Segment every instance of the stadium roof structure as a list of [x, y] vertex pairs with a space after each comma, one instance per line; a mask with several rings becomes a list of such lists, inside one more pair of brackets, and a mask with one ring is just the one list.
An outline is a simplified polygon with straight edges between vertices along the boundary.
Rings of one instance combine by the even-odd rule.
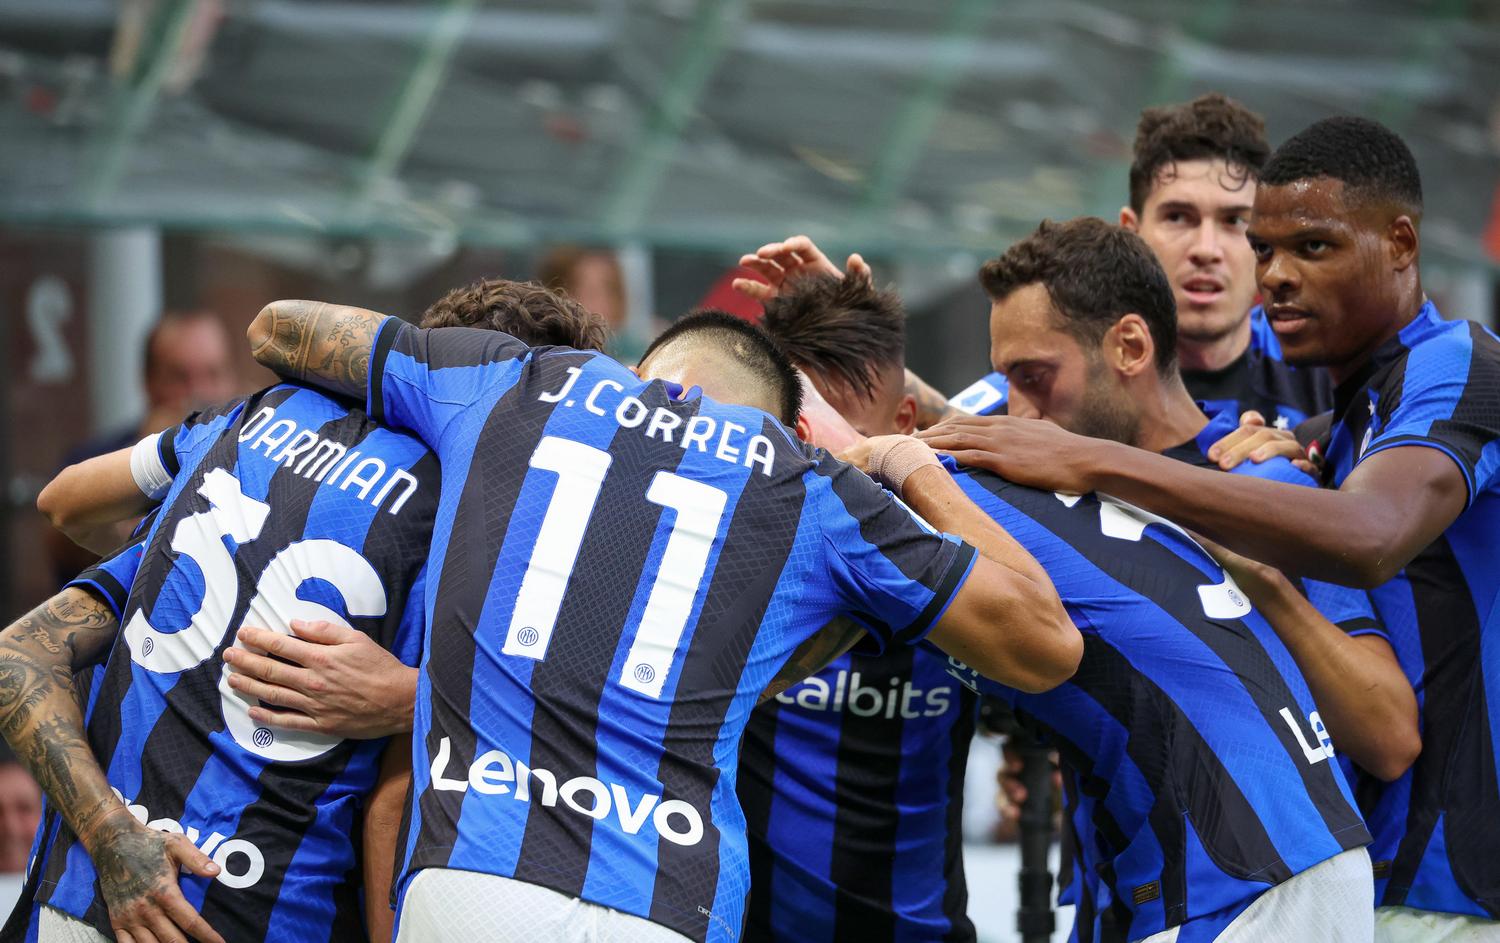
[[991, 251], [1049, 217], [1114, 213], [1123, 201], [1133, 125], [1141, 108], [1220, 89], [1267, 115], [1273, 142], [1326, 114], [1357, 112], [1386, 122], [1410, 141], [1428, 182], [1427, 247], [1455, 260], [1487, 261], [1482, 234], [1500, 209], [1500, 9], [1474, 0], [1115, 0], [519, 0], [5, 0], [0, 22], [0, 223], [107, 225], [144, 222], [180, 229], [386, 236], [500, 246], [558, 240], [737, 250], [795, 230], [877, 252]]

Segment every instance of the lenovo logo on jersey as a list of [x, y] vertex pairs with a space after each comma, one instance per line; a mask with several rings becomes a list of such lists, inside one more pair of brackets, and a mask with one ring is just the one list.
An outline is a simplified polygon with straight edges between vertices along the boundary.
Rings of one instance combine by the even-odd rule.
[[911, 681], [892, 676], [885, 688], [863, 685], [860, 671], [839, 670], [831, 682], [823, 677], [813, 676], [776, 696], [781, 703], [818, 711], [846, 711], [858, 717], [912, 718], [940, 716], [950, 709], [952, 689], [946, 686], [923, 690], [915, 687]]
[[231, 888], [242, 889], [255, 885], [264, 873], [265, 859], [260, 849], [253, 843], [245, 839], [227, 838], [215, 830], [204, 839], [196, 827], [185, 826], [177, 820], [165, 817], [154, 819], [145, 807], [128, 801], [119, 790], [112, 787], [114, 793], [138, 821], [150, 828], [165, 832], [184, 835], [221, 868], [215, 880]]
[[692, 847], [700, 842], [704, 834], [703, 820], [698, 810], [685, 801], [675, 799], [663, 800], [657, 794], [642, 794], [634, 801], [623, 785], [585, 776], [574, 777], [560, 783], [556, 774], [546, 769], [533, 768], [499, 750], [491, 750], [478, 756], [470, 765], [465, 779], [450, 778], [445, 774], [450, 761], [451, 747], [449, 738], [443, 736], [431, 767], [432, 788], [436, 790], [464, 792], [472, 788], [478, 793], [497, 796], [511, 794], [516, 801], [531, 803], [534, 788], [540, 790], [538, 798], [543, 806], [554, 809], [559, 801], [572, 812], [603, 821], [613, 814], [625, 834], [637, 835], [649, 819], [661, 837], [675, 844]]

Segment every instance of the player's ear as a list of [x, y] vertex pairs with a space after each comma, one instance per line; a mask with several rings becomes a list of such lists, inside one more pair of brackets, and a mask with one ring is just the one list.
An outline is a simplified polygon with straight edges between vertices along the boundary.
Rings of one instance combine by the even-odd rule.
[[811, 443], [812, 439], [812, 427], [805, 414], [799, 413], [795, 425], [794, 430], [799, 440], [806, 443]]
[[1390, 223], [1387, 232], [1387, 240], [1390, 250], [1393, 267], [1396, 271], [1404, 271], [1417, 262], [1419, 251], [1419, 242], [1416, 225], [1410, 216], [1400, 215]]
[[894, 423], [897, 433], [904, 435], [911, 435], [916, 431], [917, 419], [917, 406], [915, 396], [909, 393], [904, 395], [897, 408], [894, 419]]
[[638, 378], [643, 378], [640, 365], [636, 365], [626, 367]]
[[1119, 212], [1119, 223], [1120, 227], [1132, 232], [1138, 232], [1139, 228], [1139, 216], [1131, 206], [1123, 206]]
[[1145, 321], [1139, 314], [1127, 313], [1106, 333], [1103, 343], [1103, 352], [1107, 362], [1124, 376], [1135, 376], [1149, 369], [1154, 369], [1155, 351], [1149, 328]]

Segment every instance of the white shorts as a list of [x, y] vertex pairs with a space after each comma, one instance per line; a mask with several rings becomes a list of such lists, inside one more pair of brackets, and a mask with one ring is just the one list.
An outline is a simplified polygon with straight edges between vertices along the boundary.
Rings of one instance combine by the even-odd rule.
[[1404, 907], [1380, 907], [1375, 912], [1375, 943], [1500, 943], [1500, 922], [1467, 915], [1418, 910]]
[[395, 943], [443, 943], [461, 940], [467, 943], [535, 943], [542, 940], [563, 943], [691, 943], [687, 937], [644, 918], [578, 899], [542, 886], [495, 875], [454, 869], [429, 868], [421, 870], [411, 881], [402, 900]]
[[39, 909], [38, 922], [38, 943], [111, 943], [111, 939], [98, 932], [92, 924], [77, 918], [65, 912], [43, 904]]
[[[1317, 941], [1321, 943], [1371, 943], [1374, 931], [1373, 880], [1369, 856], [1364, 848], [1345, 851], [1310, 868], [1271, 888], [1257, 898], [1216, 937], [1216, 943], [1264, 943], [1268, 941]], [[1141, 943], [1176, 943], [1180, 927], [1146, 937]]]

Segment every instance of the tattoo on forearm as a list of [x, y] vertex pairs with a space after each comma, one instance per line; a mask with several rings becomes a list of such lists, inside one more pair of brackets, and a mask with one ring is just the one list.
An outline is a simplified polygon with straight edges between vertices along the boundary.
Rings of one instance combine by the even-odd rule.
[[252, 354], [258, 362], [285, 376], [309, 381], [343, 393], [358, 395], [365, 392], [371, 349], [383, 316], [363, 309], [317, 302], [283, 301], [267, 307], [257, 318], [252, 328]]
[[759, 698], [758, 703], [763, 703], [785, 691], [790, 687], [820, 670], [833, 660], [853, 646], [864, 632], [863, 628], [848, 619], [840, 618], [832, 622], [797, 648]]
[[[0, 635], [0, 730], [57, 808], [81, 836], [86, 833], [95, 809], [105, 800], [117, 805], [90, 751], [85, 734], [81, 711], [72, 689], [72, 666], [95, 660], [111, 643], [119, 625], [110, 609], [84, 591], [68, 589], [39, 606]], [[82, 781], [90, 768], [95, 772], [86, 788]]]

